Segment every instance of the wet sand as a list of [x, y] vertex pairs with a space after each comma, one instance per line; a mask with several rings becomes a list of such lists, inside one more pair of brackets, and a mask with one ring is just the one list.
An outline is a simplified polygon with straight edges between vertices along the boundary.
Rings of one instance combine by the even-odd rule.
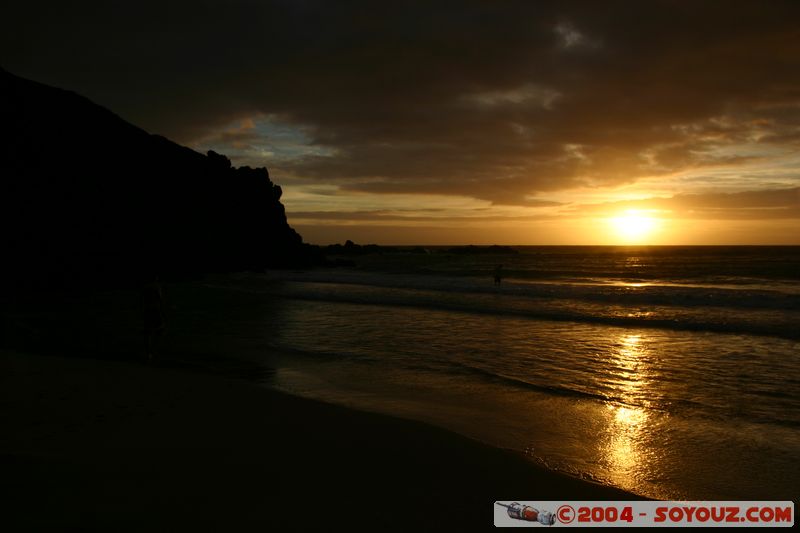
[[494, 500], [637, 499], [628, 493], [543, 470], [521, 457], [424, 424], [348, 409], [282, 394], [247, 381], [157, 362], [153, 364], [0, 352], [0, 414], [3, 429], [0, 439], [4, 511], [0, 524], [3, 530], [192, 531], [249, 531], [258, 528], [305, 529], [347, 525], [364, 529], [451, 528], [474, 529], [491, 526]]

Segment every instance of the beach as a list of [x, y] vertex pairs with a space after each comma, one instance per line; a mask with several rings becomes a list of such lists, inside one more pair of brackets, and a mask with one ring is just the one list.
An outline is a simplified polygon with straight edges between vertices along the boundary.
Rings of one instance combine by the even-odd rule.
[[287, 529], [343, 525], [390, 529], [491, 526], [494, 502], [580, 500], [795, 500], [800, 443], [795, 324], [800, 310], [796, 276], [796, 249], [570, 249], [532, 248], [502, 259], [507, 275], [497, 287], [491, 277], [497, 258], [431, 254], [379, 256], [356, 268], [213, 275], [163, 283], [167, 330], [151, 363], [145, 358], [140, 290], [130, 289], [28, 295], [0, 302], [2, 456], [9, 530], [249, 530], [262, 525]]
[[0, 449], [3, 465], [4, 530], [159, 531], [233, 531], [269, 527], [295, 529], [349, 526], [366, 529], [447, 528], [481, 528], [491, 526], [494, 500], [636, 499], [629, 493], [541, 469], [519, 456], [422, 423], [357, 411], [287, 395], [246, 381], [173, 360], [143, 362], [40, 355], [0, 351], [2, 390], [1, 416], [4, 428]]

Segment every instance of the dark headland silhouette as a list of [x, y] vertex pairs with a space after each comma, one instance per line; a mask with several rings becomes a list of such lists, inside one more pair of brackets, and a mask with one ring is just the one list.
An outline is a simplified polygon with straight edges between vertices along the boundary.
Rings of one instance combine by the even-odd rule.
[[271, 182], [266, 168], [233, 168], [228, 158], [213, 152], [203, 155], [160, 136], [150, 134], [78, 94], [20, 78], [0, 68], [0, 112], [3, 134], [0, 152], [0, 222], [2, 229], [1, 283], [17, 287], [51, 289], [70, 285], [136, 283], [151, 275], [174, 276], [291, 266], [309, 262], [315, 251], [287, 223], [279, 186]]

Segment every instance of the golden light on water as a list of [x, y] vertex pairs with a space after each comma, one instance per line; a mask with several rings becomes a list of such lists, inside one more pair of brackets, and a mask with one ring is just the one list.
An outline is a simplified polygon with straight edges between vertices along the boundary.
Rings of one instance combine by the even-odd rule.
[[620, 337], [615, 345], [611, 355], [613, 362], [618, 369], [619, 377], [615, 382], [618, 396], [629, 403], [636, 403], [641, 397], [646, 384], [645, 379], [647, 348], [642, 334], [628, 334]]
[[643, 451], [640, 447], [640, 439], [643, 425], [647, 422], [647, 414], [644, 409], [613, 405], [607, 405], [612, 415], [609, 437], [605, 446], [605, 458], [612, 472], [629, 482], [636, 477], [636, 472], [642, 465]]
[[648, 453], [643, 444], [649, 422], [649, 415], [647, 409], [634, 405], [640, 403], [647, 387], [648, 363], [648, 350], [645, 335], [637, 334], [627, 334], [619, 337], [609, 353], [619, 371], [619, 379], [615, 380], [616, 395], [625, 401], [627, 405], [608, 404], [607, 433], [602, 445], [601, 455], [612, 476], [621, 484], [634, 489], [637, 485], [637, 480], [646, 477]]

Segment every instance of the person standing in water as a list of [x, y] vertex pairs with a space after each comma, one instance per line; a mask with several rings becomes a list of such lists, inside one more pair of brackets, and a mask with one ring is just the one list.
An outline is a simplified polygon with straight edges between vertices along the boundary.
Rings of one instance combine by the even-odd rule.
[[163, 294], [161, 286], [159, 282], [158, 276], [154, 276], [151, 280], [143, 285], [142, 292], [142, 297], [144, 321], [144, 329], [146, 340], [146, 347], [147, 359], [152, 360], [155, 354], [157, 342], [163, 335], [165, 331], [164, 302]]
[[503, 265], [501, 264], [496, 267], [496, 268], [494, 272], [494, 284], [497, 285], [501, 284], [502, 277], [503, 271], [502, 273]]

